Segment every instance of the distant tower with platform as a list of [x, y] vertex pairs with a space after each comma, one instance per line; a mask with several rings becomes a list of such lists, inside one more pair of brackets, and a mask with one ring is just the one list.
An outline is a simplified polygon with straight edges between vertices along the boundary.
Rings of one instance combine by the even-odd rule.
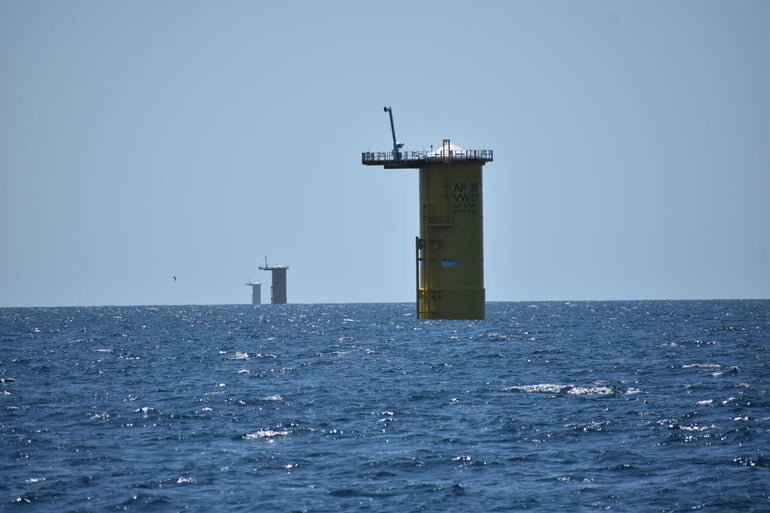
[[290, 267], [281, 265], [269, 266], [267, 262], [267, 258], [265, 258], [265, 266], [260, 266], [259, 270], [271, 271], [272, 275], [271, 296], [271, 304], [283, 304], [287, 303], [287, 271]]
[[485, 300], [483, 254], [482, 165], [493, 160], [493, 150], [465, 150], [451, 144], [450, 139], [444, 139], [440, 148], [427, 151], [402, 151], [403, 144], [396, 140], [391, 107], [384, 107], [390, 116], [393, 145], [392, 151], [362, 153], [362, 165], [382, 166], [386, 169], [419, 169], [420, 233], [415, 246], [416, 301], [417, 317], [425, 319], [485, 319]]
[[252, 287], [252, 305], [257, 305], [261, 304], [261, 283], [253, 283], [250, 281], [244, 285]]

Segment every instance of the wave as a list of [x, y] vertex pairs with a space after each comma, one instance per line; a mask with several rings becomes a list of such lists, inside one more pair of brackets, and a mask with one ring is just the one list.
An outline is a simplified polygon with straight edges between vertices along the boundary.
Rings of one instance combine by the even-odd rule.
[[263, 430], [259, 430], [255, 432], [249, 433], [241, 437], [245, 440], [249, 440], [266, 438], [270, 439], [283, 436], [287, 436], [291, 434], [291, 431], [287, 430], [279, 430], [265, 429]]
[[[606, 386], [582, 386], [567, 384], [568, 385], [558, 384], [544, 383], [541, 384], [514, 386], [503, 388], [503, 392], [514, 392], [516, 391], [528, 393], [537, 393], [558, 394], [565, 393], [573, 395], [611, 395], [615, 393], [612, 387]], [[625, 393], [632, 394], [641, 393], [640, 389], [631, 388]]]
[[237, 351], [229, 358], [235, 360], [247, 360], [253, 358], [265, 358], [274, 359], [278, 357], [274, 354], [252, 353]]
[[505, 392], [520, 391], [530, 393], [560, 393], [569, 385], [545, 384], [537, 384], [533, 385], [528, 385], [507, 387], [502, 390]]
[[604, 386], [582, 387], [575, 387], [569, 389], [567, 393], [577, 395], [610, 395], [614, 393], [611, 387]]

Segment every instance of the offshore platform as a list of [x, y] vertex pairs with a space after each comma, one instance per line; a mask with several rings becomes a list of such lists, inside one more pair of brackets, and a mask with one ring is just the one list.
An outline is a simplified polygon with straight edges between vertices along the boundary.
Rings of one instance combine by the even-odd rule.
[[288, 268], [290, 267], [281, 265], [269, 266], [265, 256], [265, 266], [260, 266], [259, 270], [271, 271], [272, 275], [271, 296], [271, 304], [283, 304], [287, 303], [287, 276], [286, 278]]
[[261, 304], [261, 283], [253, 283], [250, 281], [244, 285], [252, 287], [252, 305], [257, 305]]
[[402, 151], [403, 144], [396, 140], [392, 109], [386, 106], [383, 110], [389, 114], [393, 145], [392, 151], [362, 153], [362, 165], [382, 166], [386, 169], [419, 169], [420, 235], [416, 238], [415, 251], [416, 297], [417, 317], [427, 319], [485, 319], [485, 299], [483, 258], [482, 165], [493, 160], [493, 150], [465, 150], [452, 144], [449, 139], [444, 139], [441, 147], [430, 151]]

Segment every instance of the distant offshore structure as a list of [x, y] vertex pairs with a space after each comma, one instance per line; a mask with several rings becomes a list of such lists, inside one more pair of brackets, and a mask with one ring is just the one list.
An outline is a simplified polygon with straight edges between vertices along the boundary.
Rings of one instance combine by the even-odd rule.
[[283, 304], [287, 303], [287, 271], [290, 267], [281, 265], [269, 266], [265, 256], [265, 266], [260, 266], [259, 270], [271, 271], [272, 275], [271, 296], [271, 304]]
[[362, 165], [382, 166], [386, 169], [419, 169], [420, 235], [416, 239], [415, 252], [417, 317], [425, 319], [485, 319], [485, 299], [483, 258], [482, 165], [493, 160], [493, 150], [465, 150], [451, 144], [450, 139], [444, 139], [441, 147], [435, 150], [402, 152], [403, 144], [396, 140], [392, 109], [386, 106], [384, 110], [389, 114], [393, 143], [392, 151], [362, 153]]
[[252, 287], [252, 305], [257, 305], [261, 304], [261, 283], [253, 283], [250, 281], [244, 285]]

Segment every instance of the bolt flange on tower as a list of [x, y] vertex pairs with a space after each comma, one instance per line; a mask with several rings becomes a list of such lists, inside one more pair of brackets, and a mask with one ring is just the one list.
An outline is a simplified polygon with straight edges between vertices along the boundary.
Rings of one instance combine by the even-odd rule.
[[485, 299], [483, 259], [482, 165], [493, 160], [493, 150], [465, 150], [451, 144], [450, 139], [444, 139], [440, 148], [428, 151], [402, 151], [403, 144], [396, 140], [391, 107], [384, 107], [389, 114], [393, 139], [393, 151], [362, 153], [362, 165], [382, 166], [386, 169], [419, 169], [420, 234], [416, 239], [415, 253], [417, 317], [427, 319], [485, 319]]

